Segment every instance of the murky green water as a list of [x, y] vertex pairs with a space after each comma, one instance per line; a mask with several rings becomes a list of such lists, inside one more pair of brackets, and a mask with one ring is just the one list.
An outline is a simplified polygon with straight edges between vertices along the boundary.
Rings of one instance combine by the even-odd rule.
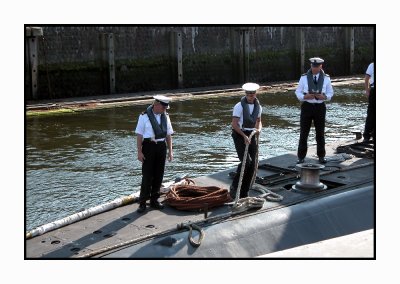
[[[136, 138], [134, 131], [139, 114], [144, 110], [146, 106], [130, 106], [109, 109], [85, 111], [77, 114], [62, 114], [55, 116], [27, 118], [26, 127], [26, 231], [44, 224], [65, 217], [82, 210], [110, 201], [138, 190], [141, 179], [141, 164], [136, 158]], [[170, 181], [180, 174], [188, 174], [192, 177], [208, 174], [237, 165], [238, 161], [231, 136], [231, 121], [232, 107], [239, 101], [240, 96], [209, 99], [199, 99], [173, 102], [169, 111], [175, 134], [173, 138], [174, 152], [174, 162], [167, 162], [164, 181]], [[263, 108], [262, 122], [264, 127], [260, 137], [260, 160], [296, 150], [299, 134], [299, 125], [300, 105], [292, 91], [287, 93], [263, 94], [258, 96]], [[366, 115], [367, 101], [364, 97], [361, 88], [342, 88], [336, 87], [333, 99], [327, 106], [326, 142], [353, 139], [352, 129], [362, 130]], [[309, 137], [310, 144], [315, 142], [313, 129]]]

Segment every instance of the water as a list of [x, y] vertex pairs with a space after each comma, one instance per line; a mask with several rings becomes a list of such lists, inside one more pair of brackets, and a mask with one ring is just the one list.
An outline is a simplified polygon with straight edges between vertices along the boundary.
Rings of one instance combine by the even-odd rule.
[[[135, 128], [139, 114], [145, 109], [146, 105], [118, 107], [111, 109], [93, 110], [72, 114], [27, 118], [26, 128], [26, 230], [28, 231], [41, 225], [137, 191], [141, 180], [141, 165], [137, 158]], [[180, 174], [188, 174], [192, 178], [236, 166], [239, 161], [236, 154], [231, 136], [231, 121], [232, 107], [240, 100], [240, 96], [220, 97], [180, 101], [174, 101], [169, 111], [175, 134], [173, 138], [174, 162], [167, 162], [164, 181], [170, 181]], [[260, 138], [259, 160], [289, 152], [296, 151], [299, 134], [299, 125], [300, 105], [292, 91], [287, 93], [263, 94], [258, 96], [263, 109], [262, 119], [263, 129]], [[366, 116], [367, 102], [360, 87], [345, 88], [336, 86], [333, 101], [327, 104], [326, 142], [353, 139], [352, 130], [362, 130]], [[309, 138], [310, 145], [316, 142], [312, 128]]]

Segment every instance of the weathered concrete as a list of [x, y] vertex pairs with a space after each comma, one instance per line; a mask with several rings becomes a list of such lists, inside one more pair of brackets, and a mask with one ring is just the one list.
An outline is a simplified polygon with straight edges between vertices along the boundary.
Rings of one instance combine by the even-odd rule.
[[[159, 91], [164, 89], [185, 88], [239, 84], [246, 81], [265, 82], [293, 80], [308, 69], [308, 57], [319, 56], [326, 60], [324, 70], [333, 76], [345, 76], [364, 72], [375, 55], [375, 25], [349, 27], [328, 25], [326, 26], [159, 26], [43, 26], [43, 35], [38, 38], [38, 70], [37, 99], [63, 98], [100, 95], [112, 93], [125, 93], [149, 91]], [[104, 39], [112, 36], [113, 40], [107, 53], [115, 63], [111, 65], [104, 57]], [[175, 34], [180, 34], [178, 44], [171, 45], [171, 37]], [[25, 88], [30, 87], [29, 77], [25, 81]], [[29, 92], [25, 92], [27, 99], [31, 99]], [[351, 33], [345, 32], [351, 28]]]

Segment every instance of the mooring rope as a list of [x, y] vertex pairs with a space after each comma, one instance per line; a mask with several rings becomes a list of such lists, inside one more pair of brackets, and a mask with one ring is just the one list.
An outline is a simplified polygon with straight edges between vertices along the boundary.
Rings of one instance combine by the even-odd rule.
[[[249, 146], [249, 144], [246, 144], [245, 149], [245, 151], [242, 159], [242, 163], [238, 185], [234, 202], [234, 205], [235, 207], [239, 199], [242, 183], [244, 172], [244, 171], [246, 164], [248, 152]], [[256, 133], [256, 130], [253, 130], [249, 137], [250, 143], [252, 138]]]
[[220, 206], [227, 202], [231, 202], [231, 198], [227, 189], [215, 186], [197, 186], [194, 181], [188, 179], [188, 184], [172, 186], [170, 190], [167, 194], [163, 202], [174, 208], [181, 210], [188, 210], [190, 211], [202, 209], [207, 210], [214, 207]]
[[[190, 244], [195, 247], [199, 247], [205, 235], [204, 230], [199, 226], [193, 223], [189, 224], [178, 224], [177, 229], [179, 230], [183, 228], [189, 229], [189, 233], [188, 238]], [[193, 230], [197, 230], [199, 233], [198, 241], [195, 241], [192, 236]]]
[[375, 155], [374, 147], [370, 148], [368, 144], [368, 146], [364, 144], [360, 143], [353, 143], [355, 144], [345, 145], [341, 145], [336, 148], [336, 152], [339, 153], [344, 153], [353, 155], [360, 158], [364, 158], [373, 159]]
[[285, 188], [283, 187], [272, 188], [268, 188], [259, 184], [256, 184], [252, 189], [260, 192], [262, 194], [257, 197], [263, 198], [269, 201], [274, 202], [279, 202], [283, 200], [283, 196], [275, 192], [272, 191], [275, 190], [285, 190]]
[[256, 139], [257, 151], [255, 156], [254, 169], [255, 169], [253, 175], [250, 185], [250, 189], [252, 188], [257, 177], [258, 162], [259, 158], [259, 134], [256, 135]]

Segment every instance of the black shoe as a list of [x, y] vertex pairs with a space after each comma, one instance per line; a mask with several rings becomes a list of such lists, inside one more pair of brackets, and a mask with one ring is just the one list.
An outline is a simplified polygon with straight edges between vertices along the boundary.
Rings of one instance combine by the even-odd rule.
[[137, 210], [138, 213], [143, 213], [146, 209], [146, 203], [140, 203], [139, 208]]
[[327, 163], [327, 159], [323, 157], [320, 157], [319, 159], [319, 163], [323, 164]]
[[300, 157], [297, 161], [297, 165], [298, 164], [304, 163], [304, 159], [300, 159]]
[[164, 205], [163, 205], [157, 201], [151, 201], [150, 203], [150, 207], [154, 208], [155, 209], [160, 209], [160, 210], [164, 208]]
[[234, 178], [236, 176], [236, 172], [229, 172], [229, 176], [230, 178]]
[[231, 200], [235, 200], [236, 196], [236, 194], [237, 190], [231, 185], [230, 188], [230, 192], [229, 190], [230, 197], [233, 199]]

